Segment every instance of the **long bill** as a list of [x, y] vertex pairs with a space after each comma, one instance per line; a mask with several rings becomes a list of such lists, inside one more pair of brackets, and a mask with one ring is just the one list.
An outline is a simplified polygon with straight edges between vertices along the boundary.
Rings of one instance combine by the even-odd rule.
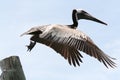
[[77, 16], [78, 20], [81, 19], [91, 20], [102, 24], [106, 25], [108, 24], [94, 17], [85, 11], [83, 10], [79, 10], [78, 8], [77, 12]]
[[93, 21], [106, 25], [108, 24], [92, 16], [89, 16], [88, 19]]
[[108, 24], [94, 17], [87, 13], [85, 15], [85, 19], [94, 21], [102, 24], [106, 25]]

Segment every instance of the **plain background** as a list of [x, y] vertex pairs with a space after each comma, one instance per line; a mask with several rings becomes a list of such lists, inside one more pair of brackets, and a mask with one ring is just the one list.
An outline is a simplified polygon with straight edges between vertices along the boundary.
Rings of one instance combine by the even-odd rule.
[[[120, 72], [120, 40], [120, 26], [119, 28], [120, 22], [120, 11], [119, 6], [120, 1], [118, 0], [66, 0], [1, 0], [0, 3], [0, 60], [7, 57], [14, 55], [16, 55], [20, 57], [24, 72], [27, 80], [89, 80], [119, 80], [120, 78], [119, 76]], [[72, 12], [72, 10], [77, 8], [78, 9], [83, 9], [92, 15], [99, 19], [104, 21], [104, 22], [108, 23], [108, 26], [107, 26], [90, 21], [83, 20], [79, 21], [79, 25], [78, 29], [81, 30], [93, 39], [94, 42], [107, 54], [118, 59], [114, 61], [117, 63], [117, 68], [113, 69], [108, 69], [101, 63], [95, 59], [81, 52], [81, 53], [84, 57], [80, 67], [74, 67], [69, 65], [67, 61], [53, 50], [50, 48], [46, 46], [41, 44], [37, 44], [34, 49], [30, 52], [25, 51], [28, 49], [24, 46], [28, 44], [29, 44], [29, 36], [20, 37], [21, 34], [26, 31], [32, 27], [41, 25], [50, 24], [71, 24], [72, 22], [71, 16]]]

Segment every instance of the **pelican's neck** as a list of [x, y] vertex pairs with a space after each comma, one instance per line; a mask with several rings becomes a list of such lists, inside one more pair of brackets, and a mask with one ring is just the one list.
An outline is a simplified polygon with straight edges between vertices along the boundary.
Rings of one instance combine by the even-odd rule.
[[73, 25], [72, 23], [71, 28], [76, 28], [78, 25], [77, 15], [77, 11], [75, 10], [74, 9], [72, 15]]

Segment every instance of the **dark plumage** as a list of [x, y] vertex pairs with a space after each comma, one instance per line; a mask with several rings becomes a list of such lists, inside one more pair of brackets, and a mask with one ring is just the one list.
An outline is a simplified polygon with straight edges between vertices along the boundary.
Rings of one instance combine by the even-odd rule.
[[76, 30], [76, 28], [78, 25], [78, 20], [81, 19], [85, 19], [94, 21], [107, 25], [107, 24], [95, 18], [83, 10], [80, 10], [74, 9], [72, 14], [73, 24], [71, 25], [61, 25], [57, 24], [49, 25], [40, 26], [31, 28], [31, 29], [21, 35], [29, 34], [27, 35], [31, 35], [33, 36], [29, 39], [31, 40], [30, 45], [27, 46], [29, 51], [31, 51], [34, 46], [35, 46], [36, 42], [44, 44], [50, 47], [56, 51], [56, 52], [61, 54], [65, 59], [67, 59], [70, 65], [73, 64], [74, 66], [79, 65], [81, 64], [79, 63], [83, 61], [80, 59], [84, 57], [80, 54], [79, 50], [82, 51], [87, 54], [97, 59], [101, 62], [108, 68], [108, 66], [113, 67], [111, 68], [115, 67], [115, 63], [111, 60], [114, 58], [112, 58], [106, 54], [100, 49], [96, 46], [94, 42], [90, 39], [90, 37], [86, 35], [86, 34], [79, 30]]

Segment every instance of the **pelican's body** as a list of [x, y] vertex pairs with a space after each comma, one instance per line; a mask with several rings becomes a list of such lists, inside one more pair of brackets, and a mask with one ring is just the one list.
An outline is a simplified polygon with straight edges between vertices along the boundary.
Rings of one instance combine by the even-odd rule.
[[[81, 64], [79, 63], [83, 61], [80, 59], [84, 57], [80, 54], [79, 50], [82, 51], [87, 54], [96, 58], [97, 58], [101, 63], [102, 61], [107, 68], [109, 64], [110, 67], [114, 67], [115, 65], [115, 63], [110, 59], [114, 59], [104, 53], [101, 49], [99, 49], [91, 39], [86, 34], [79, 30], [76, 30], [77, 24], [78, 26], [77, 19], [87, 19], [92, 20], [103, 24], [107, 24], [97, 19], [90, 16], [89, 18], [85, 16], [85, 18], [82, 16], [76, 16], [79, 18], [75, 19], [77, 20], [73, 19], [73, 24], [71, 25], [61, 25], [57, 24], [49, 25], [40, 26], [31, 28], [30, 30], [22, 34], [22, 35], [26, 34], [30, 34], [33, 36], [30, 38], [31, 42], [29, 46], [28, 44], [28, 50], [30, 50], [31, 51], [34, 46], [35, 46], [36, 42], [44, 44], [50, 47], [56, 51], [56, 52], [61, 54], [64, 58], [68, 60], [69, 64], [73, 64], [74, 66], [79, 65]], [[74, 14], [73, 17], [74, 18], [77, 14]], [[80, 15], [82, 14], [83, 16], [83, 13], [80, 13]], [[74, 10], [73, 11], [74, 13]], [[76, 11], [77, 13], [77, 10]]]

